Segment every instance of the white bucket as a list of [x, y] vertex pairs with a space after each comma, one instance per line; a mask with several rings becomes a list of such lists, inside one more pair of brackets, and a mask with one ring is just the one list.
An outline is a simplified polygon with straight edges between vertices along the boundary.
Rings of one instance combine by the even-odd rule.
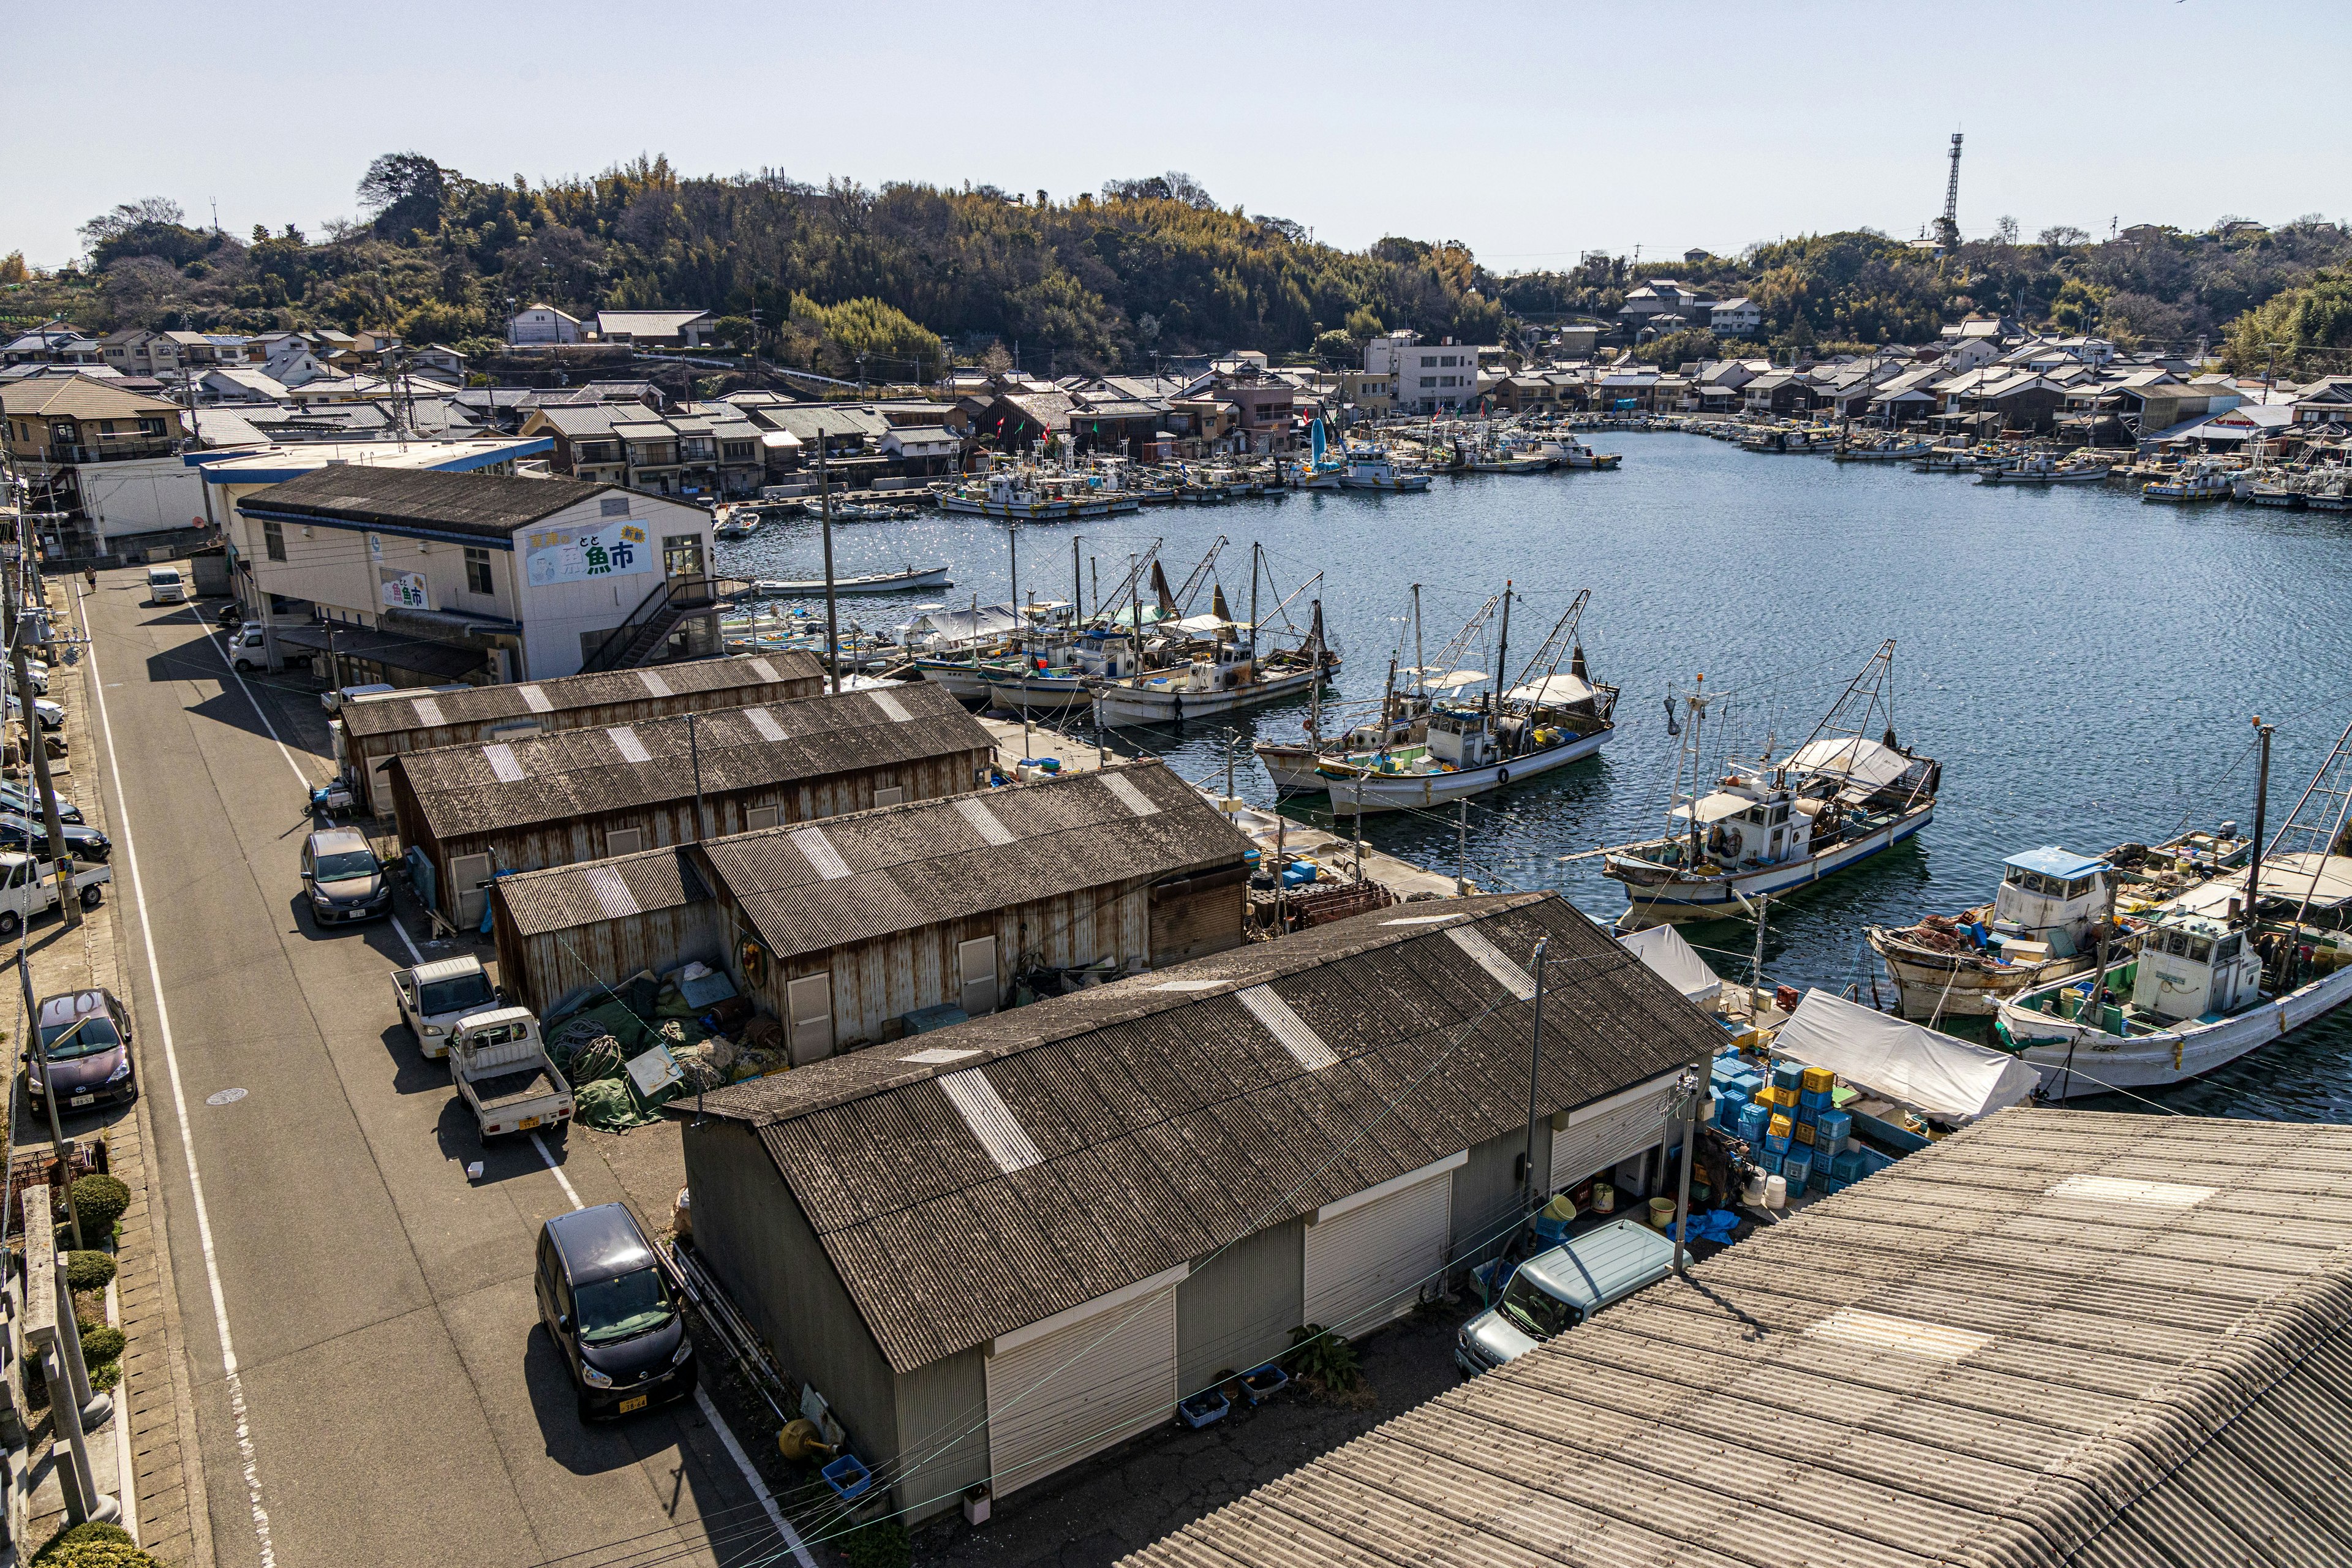
[[1760, 1167], [1750, 1168], [1747, 1175], [1741, 1200], [1749, 1207], [1763, 1207], [1767, 1203], [1768, 1175]]
[[1771, 1174], [1766, 1179], [1765, 1207], [1774, 1210], [1785, 1209], [1787, 1204], [1787, 1184], [1785, 1176], [1779, 1174]]

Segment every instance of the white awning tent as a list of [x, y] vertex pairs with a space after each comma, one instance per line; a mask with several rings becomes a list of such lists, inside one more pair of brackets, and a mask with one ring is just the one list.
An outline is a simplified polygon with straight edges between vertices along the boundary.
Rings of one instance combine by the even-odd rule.
[[1870, 1008], [1812, 988], [1772, 1041], [1772, 1053], [1805, 1065], [1830, 1068], [1852, 1085], [1942, 1121], [1964, 1123], [2024, 1100], [2039, 1084], [2040, 1073], [2019, 1058], [1886, 1016]]
[[1696, 1004], [1704, 1005], [1714, 1001], [1721, 991], [1721, 980], [1672, 924], [1663, 924], [1621, 936], [1618, 942], [1650, 969]]
[[1508, 699], [1553, 707], [1564, 707], [1591, 700], [1594, 695], [1594, 689], [1590, 683], [1573, 674], [1555, 673], [1507, 692]]
[[1172, 622], [1175, 629], [1197, 636], [1209, 636], [1238, 625], [1213, 613], [1202, 613]]
[[[1753, 797], [1726, 791], [1718, 791], [1701, 797], [1696, 805], [1698, 821], [1702, 824], [1712, 824], [1738, 816], [1759, 803]], [[1673, 817], [1688, 820], [1692, 813], [1692, 806], [1686, 802], [1673, 808]]]
[[1797, 750], [1783, 765], [1794, 775], [1825, 773], [1844, 776], [1876, 788], [1895, 782], [1913, 765], [1913, 760], [1879, 742], [1858, 737], [1827, 737], [1811, 742]]

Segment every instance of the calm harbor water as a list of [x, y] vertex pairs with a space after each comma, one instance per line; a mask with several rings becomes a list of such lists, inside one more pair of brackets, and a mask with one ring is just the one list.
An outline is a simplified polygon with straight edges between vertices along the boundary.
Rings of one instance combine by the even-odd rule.
[[[1743, 451], [1695, 435], [1618, 433], [1594, 441], [1627, 456], [1621, 471], [1443, 479], [1420, 496], [1316, 493], [1020, 530], [1021, 587], [1060, 598], [1097, 562], [1106, 594], [1155, 539], [1175, 583], [1222, 533], [1229, 540], [1218, 567], [1234, 614], [1246, 615], [1254, 542], [1286, 595], [1319, 570], [1316, 594], [1343, 653], [1342, 700], [1377, 700], [1398, 639], [1412, 664], [1409, 584], [1421, 583], [1428, 657], [1507, 577], [1514, 580], [1513, 672], [1580, 587], [1593, 591], [1581, 637], [1596, 679], [1620, 686], [1619, 732], [1599, 758], [1471, 805], [1469, 873], [1481, 886], [1556, 889], [1606, 922], [1626, 901], [1592, 860], [1561, 858], [1661, 828], [1678, 742], [1666, 732], [1662, 700], [1703, 671], [1716, 703], [1707, 728], [1745, 754], [1801, 741], [1883, 637], [1896, 637], [1895, 723], [1901, 740], [1945, 763], [1937, 818], [1913, 841], [1772, 910], [1766, 971], [1782, 984], [1869, 990], [1875, 965], [1862, 932], [1987, 899], [2004, 855], [2047, 843], [2087, 852], [2253, 815], [2252, 714], [2276, 723], [2270, 812], [2280, 819], [2352, 714], [2352, 523], [2335, 514], [2147, 504], [2122, 487], [1981, 488], [1966, 477]], [[947, 562], [957, 586], [926, 596], [845, 602], [845, 618], [886, 630], [925, 603], [1003, 602], [1011, 589], [1006, 527], [985, 519], [931, 516], [836, 528], [836, 568], [845, 574]], [[2352, 1019], [2339, 1015], [2223, 1073], [2158, 1098], [2199, 1113], [2352, 1121]], [[1237, 794], [1264, 803], [1273, 793], [1248, 744], [1301, 732], [1304, 701], [1170, 730], [1119, 731], [1122, 745], [1164, 756], [1187, 778], [1221, 784], [1231, 747]], [[719, 552], [723, 570], [768, 576], [821, 575], [816, 524], [772, 525]], [[1458, 861], [1455, 818], [1372, 817], [1368, 838], [1404, 858], [1450, 870]], [[1753, 927], [1718, 923], [1687, 931], [1726, 974], [1745, 978]]]

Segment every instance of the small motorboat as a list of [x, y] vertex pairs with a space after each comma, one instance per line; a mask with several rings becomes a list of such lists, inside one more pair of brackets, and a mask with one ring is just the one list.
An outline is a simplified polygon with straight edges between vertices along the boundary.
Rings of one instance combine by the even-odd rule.
[[[916, 569], [910, 565], [898, 572], [835, 577], [832, 589], [835, 595], [875, 595], [950, 587], [949, 565]], [[822, 577], [809, 580], [760, 580], [756, 585], [762, 595], [783, 596], [823, 595], [827, 585]]]

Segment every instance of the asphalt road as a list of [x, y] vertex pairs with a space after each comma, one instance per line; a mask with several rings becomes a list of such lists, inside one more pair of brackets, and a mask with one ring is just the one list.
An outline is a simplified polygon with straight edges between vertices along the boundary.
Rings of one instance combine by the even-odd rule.
[[105, 574], [86, 605], [103, 701], [91, 714], [99, 754], [81, 774], [114, 796], [116, 907], [158, 1145], [152, 1157], [194, 1382], [215, 1558], [223, 1566], [565, 1564], [569, 1568], [760, 1562], [780, 1546], [757, 1500], [701, 1405], [690, 1401], [614, 1426], [582, 1426], [564, 1370], [536, 1318], [530, 1273], [538, 1227], [575, 1203], [657, 1202], [660, 1162], [633, 1150], [604, 1159], [585, 1132], [549, 1142], [553, 1170], [530, 1141], [482, 1147], [440, 1064], [423, 1059], [395, 1019], [385, 974], [410, 958], [385, 925], [321, 934], [299, 908], [297, 861], [309, 820], [297, 772], [320, 782], [329, 766], [306, 750], [325, 733], [312, 695], [251, 689], [291, 749], [281, 752], [190, 608], [149, 606], [138, 573]]

